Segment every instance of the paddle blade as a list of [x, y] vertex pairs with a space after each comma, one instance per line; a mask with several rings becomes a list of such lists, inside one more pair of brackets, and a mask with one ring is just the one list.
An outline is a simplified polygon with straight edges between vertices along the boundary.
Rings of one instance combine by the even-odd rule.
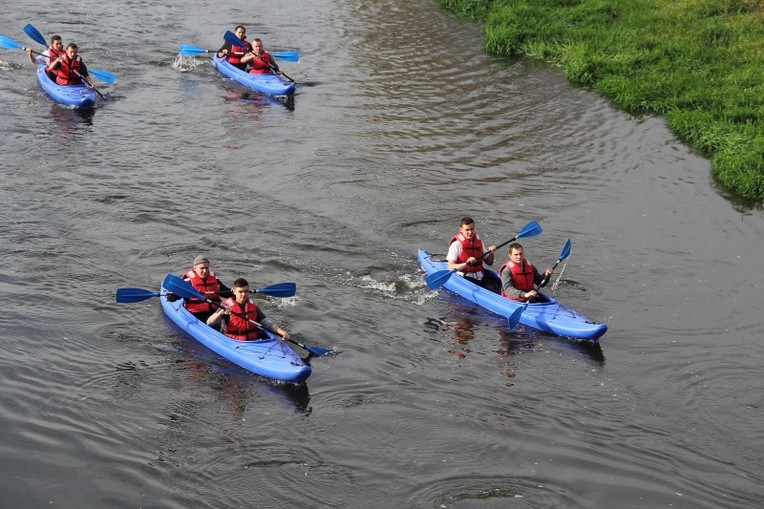
[[443, 270], [435, 272], [427, 276], [425, 281], [427, 285], [431, 290], [435, 290], [445, 284], [456, 271], [456, 269], [452, 269], [450, 270]]
[[138, 288], [118, 288], [116, 294], [116, 303], [131, 303], [140, 302], [151, 298], [160, 296], [160, 293]]
[[333, 350], [314, 346], [309, 346], [299, 342], [289, 339], [289, 341], [299, 346], [307, 351], [314, 356], [334, 355], [335, 353]]
[[187, 282], [177, 276], [172, 274], [168, 274], [162, 284], [162, 286], [172, 293], [184, 298], [193, 298], [206, 301], [206, 297], [197, 291]]
[[21, 45], [12, 39], [5, 36], [0, 35], [0, 47], [7, 49], [24, 49]]
[[538, 235], [542, 233], [542, 228], [536, 221], [532, 221], [523, 227], [523, 229], [516, 235], [516, 239], [527, 237], [533, 237]]
[[23, 29], [23, 30], [29, 37], [37, 42], [42, 45], [47, 47], [48, 44], [44, 36], [31, 24], [27, 24]]
[[89, 74], [93, 76], [97, 79], [105, 83], [109, 84], [113, 84], [116, 80], [116, 76], [106, 71], [100, 70], [89, 70]]
[[[571, 247], [571, 243], [569, 238], [562, 249], [559, 257], [556, 263], [553, 265], [553, 271], [561, 261], [567, 258], [570, 253]], [[545, 287], [549, 281], [551, 277], [550, 275], [545, 275], [541, 282], [539, 284], [539, 288]]]
[[285, 61], [292, 62], [299, 62], [299, 52], [291, 50], [287, 50], [285, 51], [281, 51], [272, 53], [271, 56], [278, 59]]
[[296, 293], [296, 284], [292, 282], [285, 283], [281, 283], [272, 285], [261, 289], [255, 290], [255, 292], [275, 297], [285, 298], [294, 296]]
[[246, 47], [246, 44], [240, 39], [231, 31], [227, 31], [224, 35], [224, 40], [233, 46]]
[[558, 261], [558, 262], [566, 259], [570, 253], [571, 249], [571, 242], [568, 238], [561, 252]]
[[513, 329], [519, 322], [523, 312], [527, 306], [527, 303], [525, 306], [517, 308], [510, 316], [508, 319], [509, 329]]
[[185, 56], [194, 56], [206, 53], [210, 53], [211, 51], [200, 47], [188, 44], [181, 44], [179, 51], [180, 55]]

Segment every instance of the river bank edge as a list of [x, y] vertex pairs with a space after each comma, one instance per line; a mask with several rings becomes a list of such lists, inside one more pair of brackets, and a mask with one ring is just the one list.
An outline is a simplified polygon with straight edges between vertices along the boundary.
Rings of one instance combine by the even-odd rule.
[[539, 59], [561, 68], [571, 84], [592, 89], [610, 100], [615, 107], [635, 116], [654, 115], [664, 118], [670, 131], [695, 152], [710, 159], [712, 175], [721, 192], [737, 210], [764, 209], [764, 51], [760, 42], [764, 39], [764, 3], [760, 0], [703, 0], [675, 3], [664, 0], [603, 2], [596, 0], [565, 1], [543, 0], [530, 4], [521, 0], [437, 0], [443, 8], [460, 17], [482, 23], [484, 49], [491, 55]]

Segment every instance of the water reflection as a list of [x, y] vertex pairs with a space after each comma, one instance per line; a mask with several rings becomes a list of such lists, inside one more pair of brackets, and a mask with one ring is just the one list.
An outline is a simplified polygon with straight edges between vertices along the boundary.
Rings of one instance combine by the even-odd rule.
[[289, 111], [294, 111], [295, 107], [295, 103], [294, 96], [272, 96], [255, 92], [238, 92], [232, 90], [230, 95], [224, 98], [224, 102], [232, 102], [249, 103], [254, 105], [258, 108], [274, 104], [285, 107]]
[[54, 103], [51, 107], [51, 116], [58, 126], [66, 132], [70, 132], [75, 130], [82, 126], [92, 127], [96, 108], [67, 108]]
[[192, 361], [187, 366], [187, 372], [191, 381], [200, 387], [213, 389], [221, 401], [225, 402], [232, 416], [237, 417], [243, 416], [251, 404], [257, 402], [256, 394], [264, 391], [270, 394], [275, 394], [286, 406], [306, 415], [312, 412], [309, 391], [306, 383], [298, 385], [279, 382], [253, 375], [244, 374], [238, 368], [225, 366], [201, 361]]

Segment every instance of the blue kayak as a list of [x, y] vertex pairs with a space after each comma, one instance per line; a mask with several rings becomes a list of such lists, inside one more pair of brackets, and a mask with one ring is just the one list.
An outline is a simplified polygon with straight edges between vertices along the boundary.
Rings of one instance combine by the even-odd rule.
[[[530, 303], [522, 313], [520, 323], [533, 328], [565, 337], [595, 342], [607, 331], [607, 325], [593, 321], [573, 310], [561, 304], [550, 296], [540, 293], [539, 302]], [[478, 286], [457, 274], [453, 274], [443, 286], [448, 290], [492, 312], [508, 318], [519, 308], [525, 307], [523, 303], [509, 299]], [[435, 272], [448, 269], [447, 262], [443, 261], [433, 261], [429, 253], [421, 249], [418, 252], [419, 263], [428, 275]]]
[[160, 293], [161, 304], [166, 315], [179, 327], [208, 348], [224, 358], [255, 374], [277, 380], [299, 384], [305, 381], [311, 373], [311, 367], [305, 364], [298, 354], [293, 351], [286, 343], [271, 333], [267, 331], [268, 339], [249, 341], [240, 341], [232, 339], [217, 331], [198, 320], [183, 306], [183, 298], [171, 303], [166, 297], [167, 289], [161, 288]]
[[216, 54], [212, 60], [213, 66], [222, 74], [249, 88], [262, 93], [272, 95], [292, 95], [295, 90], [295, 85], [287, 80], [276, 74], [251, 74], [241, 70], [227, 62], [225, 58], [218, 58]]
[[70, 106], [77, 108], [91, 108], [95, 106], [97, 97], [96, 92], [85, 84], [77, 85], [59, 85], [49, 79], [45, 71], [45, 65], [38, 65], [36, 74], [38, 83], [47, 94], [57, 102], [63, 105]]

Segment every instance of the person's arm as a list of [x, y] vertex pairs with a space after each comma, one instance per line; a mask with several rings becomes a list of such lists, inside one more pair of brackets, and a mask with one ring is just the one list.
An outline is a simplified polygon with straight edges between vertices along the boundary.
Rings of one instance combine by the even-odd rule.
[[30, 61], [34, 64], [37, 64], [37, 58], [33, 53], [31, 48], [25, 48]]
[[538, 285], [543, 281], [546, 276], [551, 276], [553, 273], [553, 268], [550, 267], [546, 269], [544, 273], [539, 273], [539, 272], [534, 265], [534, 282], [537, 286]]
[[57, 58], [51, 61], [47, 68], [48, 71], [54, 71], [60, 67], [64, 57], [63, 55], [62, 55]]
[[491, 245], [487, 248], [489, 249], [483, 253], [484, 255], [482, 259], [484, 264], [491, 266], [493, 265], [495, 259], [494, 254], [496, 250], [496, 246], [495, 245]]
[[96, 88], [95, 84], [91, 76], [90, 76], [86, 66], [83, 61], [82, 63], [81, 61], [81, 72], [79, 73], [84, 81], [90, 86], [90, 88], [95, 90]]
[[257, 310], [257, 322], [261, 324], [263, 328], [276, 334], [280, 336], [282, 340], [287, 340], [289, 336], [288, 332], [284, 329], [280, 327], [271, 320], [266, 317], [259, 307]]
[[226, 312], [230, 312], [229, 310], [223, 307], [221, 307], [207, 319], [206, 324], [210, 326], [217, 324], [221, 319]]
[[461, 271], [468, 265], [470, 261], [474, 261], [474, 257], [470, 257], [465, 263], [461, 263], [457, 262], [458, 259], [461, 253], [461, 243], [454, 241], [449, 247], [446, 259], [448, 263], [448, 269], [452, 270], [457, 268], [457, 271]]
[[231, 50], [231, 45], [227, 42], [218, 50], [217, 55], [220, 59], [221, 58], [228, 55]]
[[270, 55], [269, 56], [269, 65], [274, 73], [281, 74], [280, 68], [279, 67], [274, 58]]

